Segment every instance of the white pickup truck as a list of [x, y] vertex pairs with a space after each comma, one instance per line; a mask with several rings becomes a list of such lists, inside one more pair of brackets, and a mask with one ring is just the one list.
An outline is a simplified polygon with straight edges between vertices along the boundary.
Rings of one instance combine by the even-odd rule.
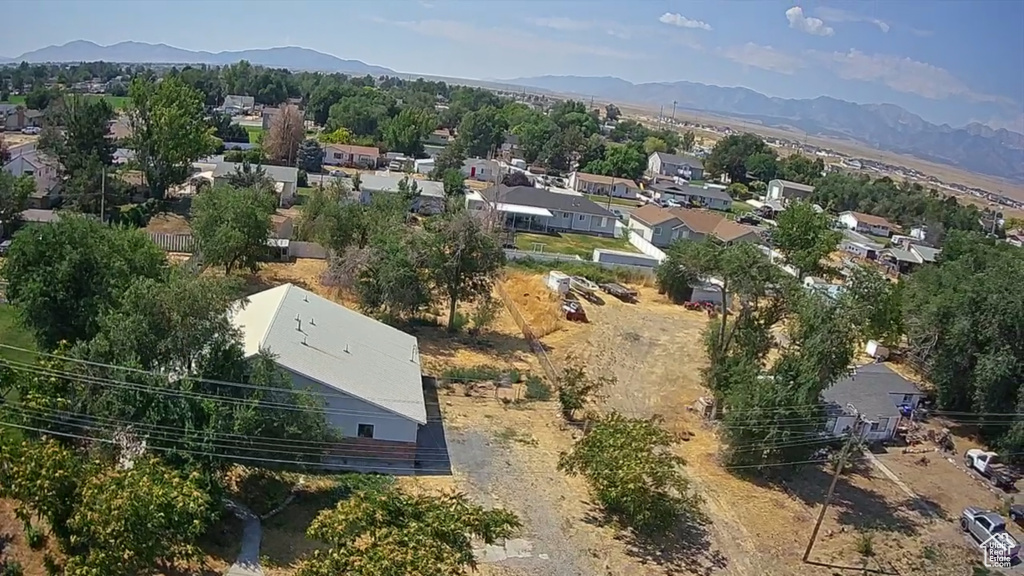
[[970, 534], [980, 547], [988, 548], [990, 552], [995, 549], [1008, 558], [1017, 558], [1020, 551], [1020, 543], [1010, 534], [1006, 530], [1005, 520], [998, 514], [994, 512], [975, 507], [968, 507], [963, 511], [960, 521], [961, 529]]

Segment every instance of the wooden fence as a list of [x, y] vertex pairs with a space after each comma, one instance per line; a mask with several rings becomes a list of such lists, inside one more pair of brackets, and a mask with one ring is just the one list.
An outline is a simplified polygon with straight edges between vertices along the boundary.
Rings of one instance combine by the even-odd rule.
[[546, 353], [543, 346], [528, 324], [520, 311], [503, 286], [499, 283], [495, 284], [496, 290], [508, 310], [519, 328], [528, 342], [531, 349], [537, 358], [550, 383], [553, 385], [558, 381], [559, 373], [555, 368]]

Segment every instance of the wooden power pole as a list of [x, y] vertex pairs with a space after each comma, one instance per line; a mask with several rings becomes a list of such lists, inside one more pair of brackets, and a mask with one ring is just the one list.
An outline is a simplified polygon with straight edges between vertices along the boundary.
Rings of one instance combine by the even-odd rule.
[[824, 502], [819, 514], [803, 556], [803, 562], [807, 562], [818, 534], [819, 530], [831, 501], [838, 481], [855, 440], [860, 438], [861, 421], [859, 419], [848, 437], [844, 445]]

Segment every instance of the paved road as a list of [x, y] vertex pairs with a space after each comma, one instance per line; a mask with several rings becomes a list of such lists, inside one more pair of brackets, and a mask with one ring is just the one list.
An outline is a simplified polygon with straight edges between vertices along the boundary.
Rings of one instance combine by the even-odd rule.
[[265, 576], [259, 563], [260, 549], [262, 531], [259, 517], [243, 505], [229, 500], [227, 504], [228, 509], [243, 521], [243, 532], [239, 555], [236, 561], [229, 569], [225, 576]]

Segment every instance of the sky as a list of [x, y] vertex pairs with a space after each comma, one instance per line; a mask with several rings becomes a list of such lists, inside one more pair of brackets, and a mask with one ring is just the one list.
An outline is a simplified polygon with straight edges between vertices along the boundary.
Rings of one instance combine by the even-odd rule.
[[76, 1], [6, 1], [4, 12], [41, 25], [6, 27], [0, 38], [0, 56], [12, 57], [49, 45], [84, 39], [105, 45], [128, 40], [167, 44], [185, 49], [219, 51], [294, 45], [410, 73], [480, 79], [504, 79], [545, 75], [614, 76], [636, 83], [686, 81], [725, 86], [743, 86], [771, 96], [790, 98], [834, 97], [861, 103], [893, 103], [934, 122], [960, 126], [973, 122], [1024, 131], [1024, 0], [889, 0], [788, 2], [764, 0], [519, 0], [290, 0], [286, 2], [224, 2], [208, 0]]

